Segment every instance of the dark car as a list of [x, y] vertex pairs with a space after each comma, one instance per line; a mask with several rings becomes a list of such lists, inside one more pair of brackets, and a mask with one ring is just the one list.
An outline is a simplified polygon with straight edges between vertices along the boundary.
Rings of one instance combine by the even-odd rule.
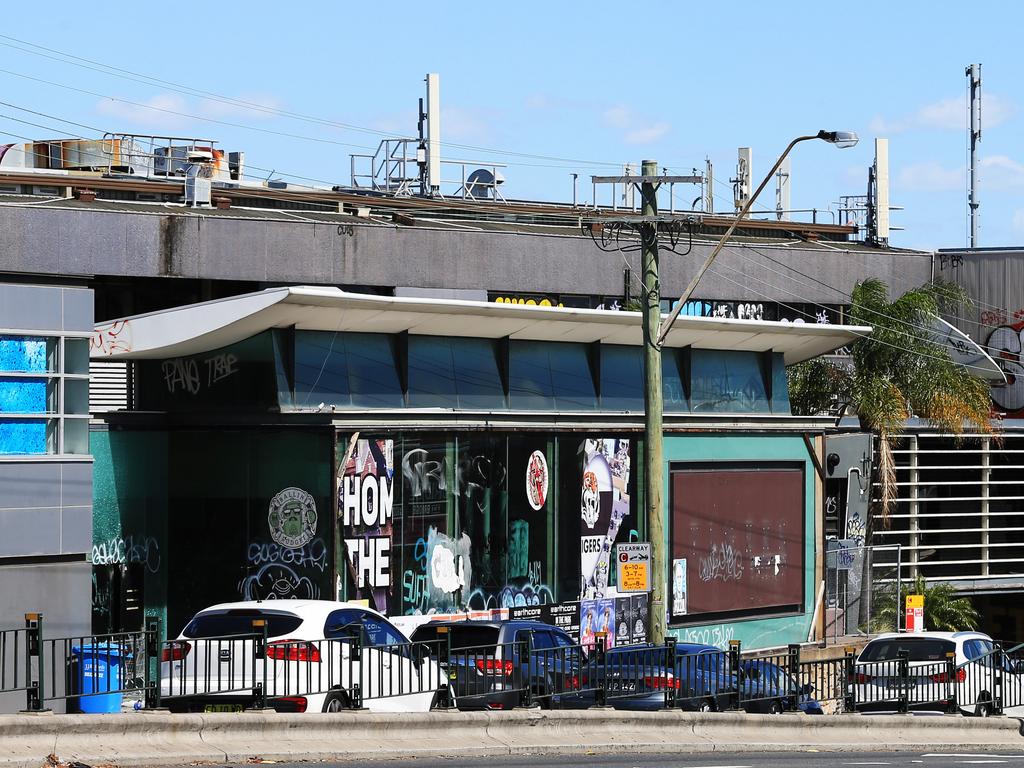
[[722, 711], [730, 708], [737, 694], [737, 679], [732, 669], [728, 653], [711, 644], [677, 643], [676, 649], [675, 676], [677, 680], [675, 699], [676, 706], [691, 711]]
[[797, 709], [808, 714], [824, 714], [821, 704], [810, 695], [815, 691], [811, 684], [799, 685], [787, 671], [778, 665], [766, 660], [744, 660], [740, 665], [740, 681], [743, 709], [749, 713], [777, 714], [787, 710]]
[[639, 711], [657, 711], [665, 708], [675, 695], [678, 685], [677, 678], [669, 666], [665, 648], [648, 645], [631, 645], [612, 648], [605, 652], [603, 659], [593, 655], [588, 661], [581, 679], [581, 698], [589, 705], [596, 703], [596, 688], [604, 687], [606, 704], [618, 710]]
[[438, 658], [449, 679], [456, 706], [461, 710], [501, 710], [521, 706], [528, 688], [533, 702], [543, 708], [578, 708], [587, 706], [582, 690], [586, 659], [582, 648], [564, 630], [536, 621], [508, 620], [504, 621], [466, 620], [462, 621], [431, 621], [417, 627], [411, 638], [414, 643], [425, 643], [429, 653]]

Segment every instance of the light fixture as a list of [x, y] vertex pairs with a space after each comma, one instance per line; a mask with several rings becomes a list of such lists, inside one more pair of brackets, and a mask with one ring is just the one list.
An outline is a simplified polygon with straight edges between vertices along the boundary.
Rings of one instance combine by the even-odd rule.
[[840, 148], [846, 148], [854, 146], [858, 143], [859, 138], [855, 132], [847, 131], [834, 131], [830, 132], [821, 130], [817, 133], [817, 138], [824, 140], [835, 145]]

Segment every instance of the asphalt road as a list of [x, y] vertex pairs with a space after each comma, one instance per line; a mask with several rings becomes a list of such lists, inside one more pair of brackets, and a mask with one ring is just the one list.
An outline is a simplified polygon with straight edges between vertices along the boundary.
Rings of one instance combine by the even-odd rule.
[[[846, 768], [874, 766], [920, 766], [924, 768], [959, 768], [963, 766], [986, 765], [1024, 768], [1024, 753], [1002, 750], [982, 751], [960, 753], [864, 753], [815, 751], [757, 753], [671, 754], [605, 755], [587, 754], [547, 756], [481, 757], [437, 759], [387, 759], [359, 764], [380, 768], [478, 768], [482, 765], [492, 768]], [[352, 768], [353, 763], [274, 763], [274, 768]], [[255, 763], [236, 764], [223, 763], [244, 768]]]

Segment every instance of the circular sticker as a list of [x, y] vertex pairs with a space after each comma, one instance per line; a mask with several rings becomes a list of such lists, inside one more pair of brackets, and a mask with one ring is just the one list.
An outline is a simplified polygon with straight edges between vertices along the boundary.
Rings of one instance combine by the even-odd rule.
[[268, 522], [271, 536], [275, 542], [286, 548], [299, 548], [308, 543], [316, 535], [317, 515], [315, 500], [312, 495], [300, 488], [288, 487], [276, 494], [269, 503]]
[[526, 471], [526, 488], [528, 501], [533, 509], [539, 511], [544, 506], [548, 492], [549, 476], [545, 455], [540, 451], [534, 451], [529, 458]]

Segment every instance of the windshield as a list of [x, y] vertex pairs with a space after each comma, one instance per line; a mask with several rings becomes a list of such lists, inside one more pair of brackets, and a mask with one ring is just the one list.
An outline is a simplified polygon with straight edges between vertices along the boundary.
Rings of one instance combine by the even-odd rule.
[[[489, 626], [471, 625], [463, 626], [448, 624], [451, 649], [474, 648], [485, 647], [492, 649], [497, 646], [499, 631], [497, 627]], [[412, 642], [428, 642], [445, 641], [444, 633], [438, 634], [438, 625], [427, 623], [417, 628], [412, 635]]]
[[945, 661], [947, 653], [955, 652], [955, 642], [948, 640], [933, 638], [915, 638], [901, 637], [876, 640], [869, 642], [862, 652], [859, 661], [863, 662], [882, 661], [893, 661], [898, 660], [900, 652], [904, 650], [908, 652], [909, 662]]
[[224, 612], [222, 611], [197, 614], [185, 628], [182, 633], [187, 638], [210, 638], [240, 635], [253, 635], [259, 633], [252, 626], [253, 619], [263, 619], [267, 621], [267, 637], [278, 637], [290, 634], [302, 624], [302, 618], [288, 612], [256, 609], [235, 609]]

